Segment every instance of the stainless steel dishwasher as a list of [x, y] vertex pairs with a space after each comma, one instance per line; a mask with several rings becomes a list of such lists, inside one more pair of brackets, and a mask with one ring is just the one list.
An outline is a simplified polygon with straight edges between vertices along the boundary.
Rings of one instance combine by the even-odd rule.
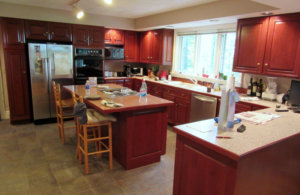
[[212, 97], [198, 94], [194, 93], [192, 93], [191, 100], [190, 118], [190, 122], [194, 122], [196, 121], [203, 120], [207, 119], [214, 118], [216, 114], [217, 102], [217, 98]]

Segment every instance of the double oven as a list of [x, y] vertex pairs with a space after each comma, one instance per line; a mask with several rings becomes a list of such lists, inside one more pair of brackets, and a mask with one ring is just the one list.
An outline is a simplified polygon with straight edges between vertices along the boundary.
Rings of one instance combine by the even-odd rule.
[[95, 49], [79, 48], [75, 48], [74, 56], [75, 54], [74, 60], [75, 72], [74, 70], [75, 78], [75, 84], [84, 84], [88, 78], [89, 77], [97, 77], [97, 82], [100, 83], [104, 83], [103, 73], [104, 67], [104, 50], [102, 49]]

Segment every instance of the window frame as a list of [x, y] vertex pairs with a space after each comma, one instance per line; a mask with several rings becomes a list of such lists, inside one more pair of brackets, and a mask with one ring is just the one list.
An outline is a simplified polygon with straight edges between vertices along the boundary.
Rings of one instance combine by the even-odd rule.
[[[183, 78], [192, 79], [196, 79], [199, 81], [210, 82], [215, 83], [226, 84], [226, 80], [220, 79], [211, 78], [207, 78], [200, 76], [185, 74], [179, 72], [180, 67], [182, 37], [185, 36], [192, 35], [196, 36], [195, 39], [193, 66], [192, 66], [194, 71], [197, 65], [196, 59], [197, 61], [197, 54], [199, 50], [199, 39], [199, 35], [212, 34], [217, 34], [217, 39], [214, 64], [214, 75], [219, 75], [218, 71], [221, 65], [221, 61], [222, 43], [222, 37], [224, 34], [231, 33], [236, 33], [236, 30], [229, 29], [227, 30], [216, 32], [207, 32], [203, 33], [199, 32], [185, 32], [181, 33], [179, 32], [175, 33], [174, 56], [173, 61], [174, 61], [171, 73], [172, 76]], [[235, 85], [237, 87], [241, 87], [242, 83], [243, 76], [242, 73], [239, 79], [240, 80], [236, 80]], [[227, 75], [227, 77], [231, 76], [232, 75]]]

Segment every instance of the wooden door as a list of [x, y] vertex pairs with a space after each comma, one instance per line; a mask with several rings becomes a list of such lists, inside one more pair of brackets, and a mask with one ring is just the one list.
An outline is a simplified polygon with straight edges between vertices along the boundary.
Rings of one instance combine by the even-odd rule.
[[89, 41], [89, 27], [84, 25], [73, 25], [73, 45], [75, 46], [88, 47]]
[[113, 44], [122, 45], [124, 44], [124, 31], [122, 30], [114, 30], [114, 38], [113, 36], [114, 40], [113, 42], [115, 43]]
[[2, 26], [3, 42], [4, 48], [9, 49], [23, 49], [24, 47], [25, 38], [24, 35], [24, 21], [20, 19], [3, 18], [1, 21]]
[[26, 59], [25, 54], [25, 50], [6, 50], [5, 52], [6, 70], [7, 84], [9, 100], [10, 112], [10, 116], [11, 122], [24, 121], [30, 120], [31, 116], [30, 111], [29, 88], [28, 87], [28, 77]]
[[215, 152], [203, 147], [203, 146], [181, 136], [177, 134], [176, 148], [174, 176], [173, 195], [220, 195], [233, 194], [234, 185], [235, 183], [233, 178], [235, 178], [236, 172], [233, 167], [229, 164], [230, 160], [225, 157], [220, 155]]
[[274, 16], [270, 17], [269, 30], [266, 48], [264, 63], [264, 73], [268, 75], [279, 76], [296, 77], [300, 77], [300, 14], [290, 14], [284, 15]]
[[30, 20], [26, 20], [25, 23], [25, 27], [26, 39], [39, 40], [49, 40], [50, 38], [49, 28], [48, 24], [49, 24], [48, 22], [38, 21]]
[[125, 59], [126, 62], [139, 62], [139, 51], [138, 32], [130, 31], [126, 31], [125, 34], [125, 41], [124, 45]]
[[267, 16], [262, 18], [257, 18], [243, 19], [238, 21], [237, 33], [235, 51], [234, 62], [233, 67], [233, 71], [249, 73], [261, 73], [262, 70], [264, 54], [266, 42], [269, 19]]
[[104, 48], [104, 27], [100, 27], [92, 26], [90, 27], [89, 36], [89, 46], [93, 48], [101, 49]]
[[175, 124], [181, 124], [188, 123], [190, 119], [189, 114], [190, 116], [190, 101], [185, 100], [180, 98], [176, 98], [175, 102], [176, 104], [176, 109], [175, 114], [176, 112], [175, 120]]
[[172, 65], [173, 55], [173, 46], [174, 34], [174, 30], [169, 30], [165, 29], [164, 31], [163, 29], [163, 40], [162, 57], [162, 65]]
[[[173, 105], [168, 107], [168, 123], [173, 124], [175, 124], [176, 120], [175, 122], [176, 112], [176, 106], [175, 104]], [[169, 92], [168, 93], [168, 89], [167, 91], [163, 92], [162, 98], [175, 102], [175, 96]]]
[[151, 51], [152, 45], [152, 34], [149, 30], [149, 32], [141, 32], [140, 47], [140, 62], [142, 62], [146, 63], [150, 62]]
[[52, 22], [50, 24], [49, 22], [50, 39], [54, 41], [60, 41], [71, 42], [72, 40], [72, 28], [71, 24], [60, 23], [56, 23]]
[[157, 64], [161, 64], [162, 50], [162, 32], [159, 30], [154, 30], [156, 31], [152, 31], [152, 36], [151, 53], [150, 62], [153, 63]]

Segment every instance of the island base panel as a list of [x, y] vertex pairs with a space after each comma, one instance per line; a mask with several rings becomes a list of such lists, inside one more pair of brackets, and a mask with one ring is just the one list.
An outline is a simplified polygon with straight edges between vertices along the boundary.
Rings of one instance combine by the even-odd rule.
[[131, 169], [135, 168], [156, 162], [160, 162], [160, 156], [166, 153], [166, 142], [167, 120], [167, 111], [165, 106], [160, 108], [155, 108], [135, 111], [116, 113], [115, 115], [118, 121], [113, 124], [113, 148], [114, 158], [126, 169]]

